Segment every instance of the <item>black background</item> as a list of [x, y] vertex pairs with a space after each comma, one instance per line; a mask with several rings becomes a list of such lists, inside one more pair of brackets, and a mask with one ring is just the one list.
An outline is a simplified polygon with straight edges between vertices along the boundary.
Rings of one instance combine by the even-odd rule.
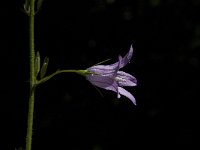
[[[180, 0], [83, 0], [45, 0], [41, 9], [35, 17], [35, 50], [39, 51], [42, 59], [47, 55], [50, 59], [47, 75], [59, 69], [85, 69], [105, 59], [112, 58], [108, 64], [116, 61], [119, 54], [123, 56], [128, 52], [131, 44], [133, 44], [134, 54], [131, 62], [123, 70], [135, 76], [138, 81], [138, 86], [133, 88], [127, 88], [135, 97], [138, 105], [134, 106], [129, 100], [123, 97], [118, 100], [113, 92], [99, 89], [105, 97], [102, 97], [92, 85], [82, 77], [74, 74], [60, 74], [38, 88], [36, 92], [33, 144], [33, 150], [46, 149], [86, 150], [129, 149], [157, 148], [161, 149], [168, 148], [181, 149], [187, 147], [191, 149], [195, 147], [197, 114], [199, 97], [198, 87], [199, 83], [199, 65], [200, 29], [199, 13], [200, 4], [199, 0], [184, 1]], [[1, 118], [1, 134], [3, 138], [1, 147], [8, 146], [4, 149], [13, 149], [25, 146], [26, 129], [29, 88], [29, 72], [28, 17], [23, 11], [23, 1], [1, 1], [0, 17], [1, 57], [1, 81], [2, 85], [0, 106]]]

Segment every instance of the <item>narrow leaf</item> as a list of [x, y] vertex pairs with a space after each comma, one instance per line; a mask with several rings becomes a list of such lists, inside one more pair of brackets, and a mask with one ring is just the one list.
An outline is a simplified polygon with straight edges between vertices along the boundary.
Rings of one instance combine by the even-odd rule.
[[30, 0], [25, 0], [24, 7], [24, 11], [28, 14], [30, 14]]
[[37, 11], [40, 9], [44, 0], [38, 0], [37, 3]]
[[40, 79], [42, 79], [46, 74], [47, 69], [49, 61], [49, 58], [47, 57], [45, 57], [42, 67], [40, 73]]

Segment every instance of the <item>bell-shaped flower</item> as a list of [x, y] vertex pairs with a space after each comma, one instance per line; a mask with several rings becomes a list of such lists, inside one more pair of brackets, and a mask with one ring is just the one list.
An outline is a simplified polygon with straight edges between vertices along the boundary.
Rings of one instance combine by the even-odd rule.
[[86, 79], [90, 81], [92, 84], [96, 86], [104, 89], [113, 91], [117, 93], [117, 97], [120, 98], [120, 95], [123, 95], [130, 99], [136, 106], [136, 101], [133, 95], [122, 87], [127, 86], [135, 86], [137, 85], [137, 81], [135, 77], [125, 72], [119, 70], [129, 63], [132, 57], [133, 52], [133, 48], [131, 45], [129, 52], [122, 58], [120, 55], [118, 62], [115, 63], [110, 65], [96, 65], [91, 67], [87, 69], [88, 73], [86, 77]]

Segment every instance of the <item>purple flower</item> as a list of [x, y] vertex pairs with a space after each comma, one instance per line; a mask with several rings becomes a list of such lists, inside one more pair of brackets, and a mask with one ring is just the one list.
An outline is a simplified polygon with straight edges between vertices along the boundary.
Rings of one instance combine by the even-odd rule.
[[86, 77], [92, 84], [96, 86], [104, 89], [113, 91], [117, 93], [117, 97], [120, 98], [120, 95], [123, 95], [130, 99], [136, 106], [136, 101], [134, 97], [130, 92], [127, 91], [122, 87], [127, 86], [135, 86], [137, 85], [137, 81], [136, 78], [129, 74], [125, 72], [119, 70], [129, 63], [133, 53], [133, 48], [131, 45], [129, 52], [122, 58], [120, 55], [118, 62], [115, 63], [110, 65], [96, 65], [89, 68], [86, 70], [89, 72], [87, 76]]

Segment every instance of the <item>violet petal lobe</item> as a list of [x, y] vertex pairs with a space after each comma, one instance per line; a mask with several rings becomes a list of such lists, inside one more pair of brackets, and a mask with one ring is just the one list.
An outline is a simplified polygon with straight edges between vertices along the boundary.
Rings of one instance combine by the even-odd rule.
[[132, 44], [129, 51], [125, 56], [124, 56], [121, 62], [120, 67], [120, 68], [124, 67], [127, 63], [129, 63], [132, 57], [133, 53], [133, 49]]
[[[129, 63], [132, 57], [133, 53], [133, 49], [132, 44], [131, 46], [128, 53], [121, 59], [119, 69], [124, 67], [127, 63]], [[110, 65], [110, 67], [114, 67], [118, 65], [118, 62], [115, 63]], [[120, 55], [120, 57], [121, 57], [121, 56]]]
[[133, 95], [129, 92], [123, 88], [122, 87], [118, 87], [118, 90], [119, 94], [123, 95], [130, 99], [133, 103], [134, 104], [136, 105], [136, 101]]
[[121, 86], [136, 86], [137, 85], [137, 81], [135, 77], [127, 73], [122, 71], [118, 71], [117, 74], [117, 76], [115, 78], [117, 81], [120, 87]]
[[110, 74], [114, 72], [113, 70], [117, 70], [116, 69], [118, 66], [119, 64], [119, 69], [123, 67], [128, 63], [129, 63], [132, 57], [133, 53], [133, 49], [132, 44], [129, 51], [123, 58], [120, 55], [119, 57], [119, 61], [113, 64], [109, 65], [96, 65], [89, 68], [87, 70], [91, 72], [95, 72], [97, 74], [102, 74], [102, 73], [106, 74]]

